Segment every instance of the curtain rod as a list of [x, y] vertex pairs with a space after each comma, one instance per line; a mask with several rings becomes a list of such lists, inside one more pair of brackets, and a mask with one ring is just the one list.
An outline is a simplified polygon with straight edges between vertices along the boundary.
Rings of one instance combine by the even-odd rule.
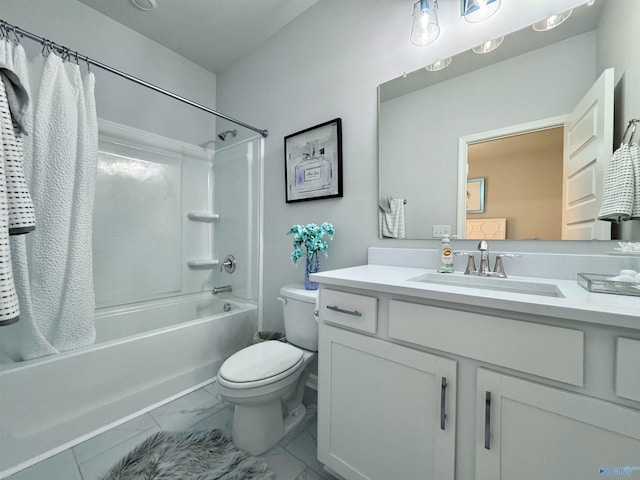
[[77, 59], [81, 59], [89, 65], [93, 65], [99, 68], [117, 75], [145, 87], [206, 112], [218, 117], [232, 122], [256, 132], [266, 138], [268, 135], [268, 130], [263, 130], [252, 126], [243, 122], [211, 109], [203, 105], [193, 101], [141, 79], [112, 67], [96, 60], [53, 42], [43, 37], [34, 34], [0, 19], [0, 26], [7, 34], [11, 32], [16, 36], [16, 40], [19, 41], [17, 34], [30, 39], [50, 48], [61, 54]]

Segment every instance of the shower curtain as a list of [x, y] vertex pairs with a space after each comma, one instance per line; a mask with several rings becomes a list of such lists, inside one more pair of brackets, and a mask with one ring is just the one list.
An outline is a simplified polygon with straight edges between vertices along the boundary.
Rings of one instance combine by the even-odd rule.
[[21, 46], [2, 41], [7, 49], [7, 58], [11, 57], [14, 71], [28, 88], [31, 101], [25, 124], [29, 134], [24, 140], [24, 168], [35, 209], [36, 229], [28, 234], [10, 238], [14, 280], [20, 307], [20, 321], [0, 330], [1, 350], [15, 360], [25, 360], [73, 349], [93, 343], [95, 339], [94, 314], [95, 307], [92, 260], [92, 220], [97, 159], [98, 131], [94, 92], [94, 74], [82, 70], [77, 64], [64, 61], [52, 52], [28, 61]]

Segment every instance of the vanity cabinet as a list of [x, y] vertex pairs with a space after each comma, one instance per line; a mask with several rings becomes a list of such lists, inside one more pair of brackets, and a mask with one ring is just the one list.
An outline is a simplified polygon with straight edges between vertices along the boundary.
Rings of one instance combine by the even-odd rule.
[[318, 459], [347, 480], [433, 479], [438, 480], [454, 480], [455, 454], [457, 362], [358, 333], [325, 324], [320, 329], [318, 438]]
[[562, 320], [561, 310], [553, 311], [557, 316], [518, 312], [505, 309], [469, 308], [461, 297], [460, 302], [417, 298], [380, 287], [375, 291], [322, 285], [320, 295], [319, 387], [318, 398], [318, 459], [347, 480], [432, 479], [480, 480], [573, 479], [601, 478], [610, 468], [611, 475], [625, 467], [640, 469], [640, 384], [637, 361], [640, 357], [640, 325], [635, 329]]
[[477, 375], [476, 416], [476, 480], [579, 479], [600, 478], [600, 468], [610, 467], [614, 468], [640, 466], [640, 411], [624, 407], [600, 400], [480, 368]]

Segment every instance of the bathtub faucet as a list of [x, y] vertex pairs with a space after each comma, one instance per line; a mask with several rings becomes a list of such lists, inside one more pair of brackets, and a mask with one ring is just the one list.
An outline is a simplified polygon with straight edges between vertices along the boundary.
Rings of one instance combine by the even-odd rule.
[[232, 286], [230, 285], [227, 285], [223, 286], [214, 287], [211, 294], [215, 295], [219, 293], [230, 292], [232, 291]]

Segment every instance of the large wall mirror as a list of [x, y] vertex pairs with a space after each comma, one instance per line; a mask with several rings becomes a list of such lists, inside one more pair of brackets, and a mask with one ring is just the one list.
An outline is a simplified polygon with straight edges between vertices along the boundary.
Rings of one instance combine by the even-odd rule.
[[[450, 234], [464, 238], [541, 239], [610, 239], [610, 222], [595, 221], [593, 196], [602, 188], [604, 172], [602, 165], [587, 171], [584, 163], [567, 178], [565, 153], [606, 157], [604, 169], [613, 150], [613, 97], [619, 95], [620, 72], [612, 73], [606, 87], [609, 91], [606, 108], [612, 113], [602, 116], [603, 107], [576, 113], [581, 101], [610, 65], [606, 53], [615, 48], [626, 49], [629, 63], [634, 54], [629, 46], [619, 47], [624, 40], [600, 34], [599, 26], [608, 5], [601, 1], [592, 6], [580, 6], [563, 25], [546, 32], [536, 32], [530, 27], [508, 35], [498, 50], [482, 55], [468, 51], [455, 56], [447, 69], [434, 72], [422, 69], [379, 85], [379, 214], [388, 215], [393, 203], [401, 206], [405, 228], [380, 228], [380, 238], [432, 239], [448, 226]], [[602, 144], [599, 152], [592, 151], [590, 133], [577, 145], [569, 146], [567, 130], [570, 121], [576, 132], [596, 121], [608, 132], [597, 132]], [[571, 223], [573, 205], [590, 203], [594, 225]], [[616, 139], [621, 127], [616, 125]]]

